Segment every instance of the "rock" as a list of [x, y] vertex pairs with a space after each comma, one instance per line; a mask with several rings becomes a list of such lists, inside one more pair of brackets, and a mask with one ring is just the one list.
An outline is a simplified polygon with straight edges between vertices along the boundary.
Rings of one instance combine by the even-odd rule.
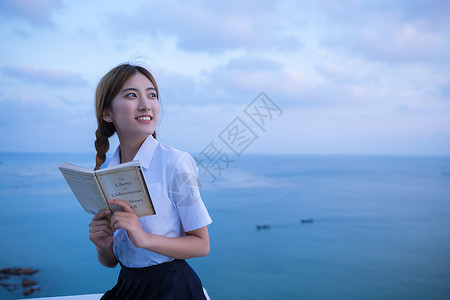
[[12, 291], [16, 289], [17, 287], [17, 285], [16, 284], [6, 283], [1, 283], [1, 287], [2, 286], [8, 289], [8, 291]]
[[34, 269], [28, 268], [19, 268], [18, 271], [19, 269], [19, 274], [22, 275], [32, 275], [38, 272], [39, 271]]
[[39, 286], [33, 286], [31, 287], [30, 287], [25, 290], [24, 291], [24, 295], [27, 296], [41, 289], [40, 288]]
[[[13, 276], [32, 275], [39, 271], [31, 268], [5, 268], [0, 270], [0, 274], [6, 274], [1, 276], [0, 275], [0, 279], [5, 279], [10, 278], [9, 274]], [[24, 295], [27, 296], [31, 294], [40, 289], [39, 285], [36, 284], [39, 282], [28, 279], [22, 279], [22, 286], [27, 289], [24, 290]], [[0, 285], [8, 289], [9, 292], [16, 290], [20, 284], [4, 282]], [[13, 282], [17, 282], [14, 279]]]
[[26, 279], [23, 279], [22, 284], [25, 287], [29, 286], [33, 286], [37, 284], [39, 282], [35, 281]]
[[10, 273], [14, 272], [12, 271], [13, 269], [11, 268], [5, 268], [3, 269], [2, 270], [1, 268], [0, 273], [5, 274], [13, 275]]
[[32, 275], [39, 271], [34, 269], [28, 268], [5, 268], [0, 270], [0, 273], [8, 275], [20, 276], [21, 275]]

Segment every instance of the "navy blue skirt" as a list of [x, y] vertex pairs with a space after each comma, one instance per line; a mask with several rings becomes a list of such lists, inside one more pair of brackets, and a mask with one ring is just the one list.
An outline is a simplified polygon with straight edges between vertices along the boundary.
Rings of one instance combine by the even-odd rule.
[[103, 295], [102, 300], [113, 299], [129, 299], [137, 300], [141, 299], [168, 300], [202, 300], [206, 299], [201, 281], [195, 272], [185, 260], [175, 260], [174, 261], [143, 268], [129, 268], [122, 265], [117, 284], [110, 290]]

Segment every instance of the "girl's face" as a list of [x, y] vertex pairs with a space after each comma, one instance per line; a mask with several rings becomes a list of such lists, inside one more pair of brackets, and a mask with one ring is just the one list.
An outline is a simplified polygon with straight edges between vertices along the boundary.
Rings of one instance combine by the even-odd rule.
[[103, 113], [103, 120], [113, 123], [120, 140], [122, 137], [127, 139], [132, 138], [144, 139], [155, 131], [158, 119], [159, 105], [155, 88], [149, 79], [141, 73], [137, 73], [127, 80], [120, 91], [112, 101], [110, 109], [105, 109]]

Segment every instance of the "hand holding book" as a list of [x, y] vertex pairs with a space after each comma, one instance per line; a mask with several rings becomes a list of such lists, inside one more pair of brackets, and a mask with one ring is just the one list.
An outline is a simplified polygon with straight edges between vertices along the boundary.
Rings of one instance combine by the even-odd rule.
[[107, 218], [111, 216], [111, 212], [108, 210], [104, 210], [97, 213], [93, 218], [89, 226], [89, 239], [94, 243], [97, 248], [104, 249], [110, 248], [112, 244], [114, 232], [113, 231], [110, 220]]

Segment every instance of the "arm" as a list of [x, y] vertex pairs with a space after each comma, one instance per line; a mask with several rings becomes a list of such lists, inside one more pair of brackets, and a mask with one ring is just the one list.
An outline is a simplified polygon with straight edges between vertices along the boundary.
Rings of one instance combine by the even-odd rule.
[[186, 236], [176, 237], [167, 237], [148, 233], [143, 230], [133, 209], [129, 206], [127, 202], [120, 200], [110, 200], [109, 203], [113, 205], [118, 205], [122, 207], [123, 211], [121, 212], [115, 212], [111, 220], [111, 226], [114, 231], [120, 228], [124, 228], [127, 232], [131, 242], [138, 248], [143, 248], [171, 257], [178, 259], [185, 259], [205, 256], [209, 253], [210, 247], [208, 230], [206, 226], [192, 231], [186, 232]]
[[210, 248], [208, 230], [206, 226], [195, 230], [186, 232], [186, 236], [178, 237], [174, 238], [161, 236], [147, 233], [148, 238], [144, 240], [144, 248], [148, 249], [161, 254], [178, 259], [187, 259], [197, 257], [202, 257], [208, 255]]
[[118, 261], [115, 256], [112, 248], [113, 236], [114, 235], [111, 223], [107, 216], [111, 214], [111, 211], [107, 210], [108, 211], [99, 211], [93, 218], [89, 226], [89, 239], [93, 242], [96, 247], [97, 253], [97, 258], [100, 263], [104, 266], [113, 268], [117, 265]]

